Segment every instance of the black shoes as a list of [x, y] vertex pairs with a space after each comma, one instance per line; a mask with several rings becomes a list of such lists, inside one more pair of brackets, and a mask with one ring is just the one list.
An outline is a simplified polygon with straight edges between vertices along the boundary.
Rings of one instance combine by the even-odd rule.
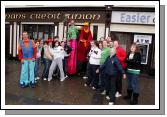
[[122, 97], [126, 100], [131, 99], [132, 94], [132, 90], [127, 89], [127, 96]]

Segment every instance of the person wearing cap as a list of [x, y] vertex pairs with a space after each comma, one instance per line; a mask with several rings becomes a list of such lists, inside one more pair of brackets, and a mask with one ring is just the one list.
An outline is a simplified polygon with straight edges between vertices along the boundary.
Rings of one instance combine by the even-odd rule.
[[78, 50], [77, 54], [78, 66], [78, 72], [80, 75], [80, 71], [81, 73], [83, 67], [85, 66], [86, 69], [86, 64], [88, 60], [87, 61], [87, 56], [90, 49], [90, 41], [93, 40], [91, 31], [90, 31], [89, 27], [89, 23], [87, 21], [86, 23], [85, 21], [84, 26], [81, 31], [79, 37], [78, 47], [77, 52]]
[[25, 87], [29, 86], [33, 88], [35, 87], [35, 78], [34, 74], [35, 62], [37, 50], [35, 43], [33, 40], [28, 38], [28, 34], [27, 32], [23, 32], [22, 34], [23, 40], [20, 41], [18, 45], [18, 53], [19, 61], [20, 59], [22, 64], [21, 71], [20, 82], [20, 86], [21, 88], [25, 88]]
[[67, 70], [68, 74], [75, 74], [76, 72], [76, 68], [77, 54], [77, 40], [78, 30], [76, 26], [75, 27], [75, 23], [74, 20], [71, 20], [69, 24], [70, 26], [68, 30], [67, 41], [70, 42], [70, 48], [72, 48], [72, 50], [69, 56], [67, 63]]
[[115, 103], [115, 99], [116, 85], [116, 78], [118, 71], [121, 73], [124, 79], [126, 78], [125, 72], [122, 67], [120, 62], [116, 55], [116, 48], [112, 47], [114, 48], [111, 48], [110, 53], [110, 55], [106, 60], [102, 66], [100, 66], [100, 71], [103, 71], [104, 72], [104, 76], [107, 81], [106, 83], [107, 89], [109, 92], [109, 97], [107, 97], [109, 98], [105, 97], [110, 100], [109, 103], [111, 105], [113, 105]]

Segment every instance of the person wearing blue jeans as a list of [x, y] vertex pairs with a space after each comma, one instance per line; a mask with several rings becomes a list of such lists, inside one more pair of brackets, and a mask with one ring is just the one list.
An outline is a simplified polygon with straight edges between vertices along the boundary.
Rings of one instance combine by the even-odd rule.
[[37, 52], [35, 66], [35, 80], [36, 80], [40, 79], [39, 74], [39, 67], [41, 59], [41, 55], [42, 47], [38, 44], [41, 42], [37, 41], [36, 44], [37, 48]]
[[[134, 105], [138, 104], [139, 90], [139, 79], [140, 71], [141, 61], [141, 57], [140, 50], [137, 44], [134, 43], [134, 45], [133, 43], [130, 49], [130, 51], [127, 56], [125, 60], [125, 61], [127, 64], [127, 77], [128, 85], [127, 92], [127, 96], [124, 96], [124, 99], [129, 99], [131, 100], [130, 103], [130, 104]], [[133, 96], [132, 100], [131, 98], [133, 94]]]
[[44, 62], [44, 69], [42, 74], [42, 78], [43, 80], [47, 80], [49, 72], [49, 70], [51, 63], [52, 57], [49, 47], [48, 42], [49, 44], [49, 40], [47, 41], [45, 41], [44, 44], [44, 60], [43, 58]]
[[35, 65], [36, 53], [36, 46], [34, 42], [34, 41], [29, 39], [28, 36], [27, 32], [23, 32], [22, 34], [23, 40], [22, 39], [18, 45], [18, 51], [19, 61], [20, 59], [22, 64], [21, 68], [20, 83], [19, 83], [22, 88], [29, 86], [33, 88], [34, 86], [35, 88], [35, 84], [34, 69]]

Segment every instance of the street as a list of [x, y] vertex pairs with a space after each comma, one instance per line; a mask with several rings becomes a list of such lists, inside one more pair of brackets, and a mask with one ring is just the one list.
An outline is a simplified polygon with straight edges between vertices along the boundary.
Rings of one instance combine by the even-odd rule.
[[[42, 79], [38, 80], [37, 86], [34, 88], [20, 88], [19, 85], [20, 74], [21, 64], [19, 61], [9, 60], [6, 59], [5, 68], [5, 104], [8, 105], [104, 105], [108, 104], [108, 100], [106, 100], [104, 96], [91, 89], [91, 87], [84, 87], [84, 83], [85, 81], [82, 77], [74, 76], [67, 78], [64, 82], [60, 82], [58, 79], [54, 79], [50, 82], [41, 80]], [[139, 105], [154, 105], [155, 103], [155, 80], [153, 76], [149, 76], [145, 74], [142, 74], [140, 78], [140, 88]], [[129, 104], [129, 102], [124, 100], [123, 97], [119, 97], [118, 99], [117, 97], [115, 104], [118, 105], [125, 105]], [[126, 80], [123, 80], [123, 96], [126, 95], [126, 90], [127, 84]], [[43, 66], [43, 64], [40, 69], [40, 73], [42, 74]]]

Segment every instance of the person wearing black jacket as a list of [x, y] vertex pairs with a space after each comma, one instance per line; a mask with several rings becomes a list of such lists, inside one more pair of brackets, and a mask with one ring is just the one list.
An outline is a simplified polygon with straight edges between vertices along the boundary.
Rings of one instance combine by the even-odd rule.
[[137, 43], [136, 45], [135, 43], [131, 45], [130, 51], [127, 56], [125, 60], [125, 61], [127, 64], [127, 77], [128, 85], [127, 92], [127, 96], [124, 97], [124, 99], [131, 99], [133, 93], [133, 98], [130, 103], [131, 104], [133, 105], [138, 104], [139, 90], [139, 76], [140, 72], [141, 60], [141, 56]]
[[105, 76], [104, 79], [105, 77], [107, 82], [108, 81], [106, 85], [107, 85], [107, 89], [109, 92], [109, 96], [110, 100], [109, 105], [113, 105], [115, 101], [116, 85], [116, 77], [118, 73], [118, 71], [122, 74], [124, 79], [126, 78], [125, 72], [122, 67], [119, 60], [118, 59], [116, 55], [116, 50], [113, 46], [113, 48], [111, 48], [111, 52], [109, 57], [108, 57], [104, 63], [100, 68], [100, 71], [103, 71]]

